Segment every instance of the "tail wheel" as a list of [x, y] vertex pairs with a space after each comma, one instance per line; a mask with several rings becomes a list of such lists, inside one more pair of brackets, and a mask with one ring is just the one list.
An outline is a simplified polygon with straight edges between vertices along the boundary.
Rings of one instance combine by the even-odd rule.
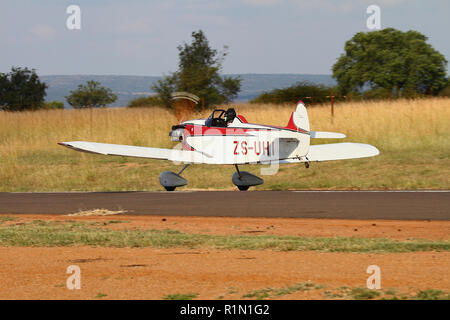
[[247, 191], [249, 188], [249, 186], [238, 186], [238, 189], [241, 191]]
[[167, 190], [165, 191], [173, 191], [177, 188], [175, 187], [163, 187]]

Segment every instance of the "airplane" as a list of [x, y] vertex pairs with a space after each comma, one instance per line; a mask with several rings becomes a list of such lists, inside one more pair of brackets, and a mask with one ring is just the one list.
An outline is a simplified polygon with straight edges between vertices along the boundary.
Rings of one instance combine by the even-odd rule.
[[206, 164], [235, 165], [236, 171], [232, 177], [232, 182], [241, 191], [247, 190], [251, 187], [265, 183], [263, 179], [249, 172], [239, 170], [239, 165], [252, 164], [264, 164], [275, 165], [289, 163], [303, 163], [308, 169], [310, 162], [315, 162], [372, 157], [379, 154], [379, 150], [372, 145], [357, 143], [338, 143], [310, 145], [311, 139], [344, 139], [346, 134], [331, 132], [311, 131], [306, 107], [303, 102], [299, 101], [286, 126], [265, 125], [249, 123], [244, 116], [236, 114], [234, 109], [215, 109], [207, 119], [199, 119], [189, 120], [173, 126], [169, 134], [172, 141], [179, 142], [176, 148], [169, 149], [100, 143], [83, 141], [59, 142], [58, 144], [78, 151], [106, 155], [147, 158], [173, 161], [184, 166], [178, 173], [167, 171], [162, 172], [159, 177], [160, 184], [168, 191], [173, 191], [177, 188], [187, 185], [187, 180], [180, 175], [191, 164]]

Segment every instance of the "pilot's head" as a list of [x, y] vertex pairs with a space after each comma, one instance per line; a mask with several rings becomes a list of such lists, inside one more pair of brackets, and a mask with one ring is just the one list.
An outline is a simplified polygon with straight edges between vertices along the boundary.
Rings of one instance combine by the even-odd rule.
[[226, 111], [225, 115], [225, 119], [227, 123], [228, 124], [233, 122], [236, 116], [236, 112], [235, 112], [234, 108], [230, 108]]

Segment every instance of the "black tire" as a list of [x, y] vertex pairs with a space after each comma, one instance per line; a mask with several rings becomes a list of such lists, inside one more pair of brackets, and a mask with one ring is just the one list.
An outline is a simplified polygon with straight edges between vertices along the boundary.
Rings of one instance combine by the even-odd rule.
[[163, 187], [167, 190], [165, 191], [173, 191], [177, 188], [175, 187]]
[[249, 188], [249, 186], [238, 186], [238, 189], [241, 191], [247, 191]]

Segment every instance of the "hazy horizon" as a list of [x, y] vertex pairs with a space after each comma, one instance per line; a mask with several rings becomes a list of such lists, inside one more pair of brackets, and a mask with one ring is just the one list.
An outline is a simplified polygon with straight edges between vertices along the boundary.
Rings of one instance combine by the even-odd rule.
[[[103, 85], [111, 89], [117, 94], [118, 98], [116, 102], [110, 105], [115, 106], [126, 105], [133, 99], [154, 94], [151, 85], [163, 77], [161, 76], [112, 75], [39, 75], [41, 80], [48, 85], [46, 101], [62, 101], [68, 106], [65, 100], [65, 96], [67, 95], [79, 85], [85, 83], [89, 80], [99, 81]], [[321, 75], [305, 74], [253, 74], [229, 74], [234, 76], [239, 75], [242, 80], [241, 85], [241, 89], [236, 100], [243, 101], [247, 101], [254, 98], [263, 92], [290, 86], [301, 81], [306, 81], [311, 83], [327, 85], [326, 86], [337, 84], [330, 74]]]

